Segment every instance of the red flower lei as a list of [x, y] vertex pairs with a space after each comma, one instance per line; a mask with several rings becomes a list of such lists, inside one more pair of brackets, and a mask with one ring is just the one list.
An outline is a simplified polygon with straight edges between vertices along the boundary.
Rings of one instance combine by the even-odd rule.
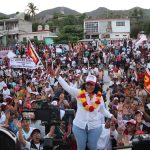
[[86, 99], [86, 91], [84, 90], [80, 90], [79, 96], [78, 97], [84, 108], [86, 110], [90, 112], [92, 112], [98, 107], [101, 102], [101, 97], [102, 95], [100, 91], [98, 92], [96, 96], [96, 100], [92, 106], [89, 106]]

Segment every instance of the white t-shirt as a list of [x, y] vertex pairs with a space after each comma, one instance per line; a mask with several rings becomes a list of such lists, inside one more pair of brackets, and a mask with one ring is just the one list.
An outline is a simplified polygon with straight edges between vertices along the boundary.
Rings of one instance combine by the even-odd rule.
[[7, 84], [3, 81], [1, 81], [0, 84], [0, 90], [4, 88], [2, 87]]
[[[29, 132], [25, 132], [22, 128], [22, 132], [24, 139], [25, 137], [25, 140], [29, 139], [30, 136], [32, 132], [35, 128], [31, 127], [30, 128]], [[17, 138], [18, 136], [18, 131], [17, 133]]]
[[[97, 145], [97, 149], [102, 150], [111, 150], [112, 148], [111, 137], [110, 139], [111, 132], [109, 127], [109, 129], [105, 128], [105, 124], [103, 124], [102, 127], [102, 132], [99, 138]], [[117, 138], [118, 134], [116, 130], [112, 132], [112, 134], [117, 141]]]
[[0, 124], [4, 124], [6, 119], [6, 116], [4, 112], [1, 112], [0, 123]]
[[35, 144], [37, 148], [38, 149], [32, 148], [31, 147], [31, 142], [26, 141], [25, 147], [24, 145], [22, 148], [22, 150], [38, 150], [36, 149], [41, 150], [43, 150], [43, 146], [40, 147], [40, 142], [39, 144]]
[[7, 88], [5, 91], [3, 88], [3, 94], [2, 92], [3, 95], [4, 100], [5, 99], [10, 96], [10, 90]]

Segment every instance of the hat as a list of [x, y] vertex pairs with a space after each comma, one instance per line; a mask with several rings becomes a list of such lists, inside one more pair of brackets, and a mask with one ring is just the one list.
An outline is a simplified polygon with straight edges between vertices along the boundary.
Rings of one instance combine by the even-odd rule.
[[51, 104], [55, 106], [59, 105], [57, 104], [59, 103], [55, 100], [56, 101], [52, 101]]
[[136, 125], [136, 121], [133, 119], [129, 119], [131, 120], [128, 120], [126, 124], [130, 123], [131, 124]]
[[38, 129], [37, 128], [33, 129], [33, 130], [31, 134], [32, 137], [33, 135], [33, 134], [37, 132], [40, 133], [42, 132]]
[[32, 100], [31, 103], [31, 104], [35, 102], [36, 102], [36, 100]]
[[118, 97], [114, 97], [114, 100], [119, 100]]
[[7, 84], [4, 84], [3, 87], [7, 87]]
[[96, 80], [97, 80], [95, 76], [93, 75], [88, 75], [86, 79], [86, 83], [89, 82], [94, 83], [92, 84], [96, 84]]
[[136, 114], [140, 113], [142, 115], [144, 114], [139, 110], [138, 110], [134, 113]]

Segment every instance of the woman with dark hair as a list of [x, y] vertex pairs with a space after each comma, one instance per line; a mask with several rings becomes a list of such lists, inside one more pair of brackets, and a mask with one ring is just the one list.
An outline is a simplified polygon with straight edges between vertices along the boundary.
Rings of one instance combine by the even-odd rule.
[[102, 94], [99, 87], [97, 85], [96, 77], [93, 75], [88, 75], [86, 79], [85, 85], [80, 89], [75, 88], [68, 85], [68, 84], [59, 74], [60, 70], [60, 66], [58, 66], [55, 71], [54, 74], [54, 75], [57, 79], [60, 85], [71, 95], [76, 98], [77, 102], [77, 110], [75, 118], [73, 122], [73, 131], [77, 144], [77, 149], [80, 150], [85, 150], [86, 146], [86, 144], [87, 142], [90, 149], [91, 150], [96, 150], [97, 148], [97, 143], [101, 133], [102, 129], [100, 117], [99, 117], [101, 112], [105, 117], [111, 118], [112, 120], [116, 120], [112, 114], [108, 111], [105, 108], [103, 99]]

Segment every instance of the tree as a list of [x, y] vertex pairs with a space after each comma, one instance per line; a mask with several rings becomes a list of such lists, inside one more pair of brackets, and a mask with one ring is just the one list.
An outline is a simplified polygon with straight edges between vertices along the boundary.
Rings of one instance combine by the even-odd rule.
[[131, 37], [135, 37], [136, 39], [137, 34], [144, 29], [143, 20], [144, 13], [142, 9], [140, 8], [135, 8], [132, 12], [128, 13], [130, 14], [131, 26]]
[[28, 3], [27, 7], [29, 8], [27, 9], [26, 10], [27, 13], [30, 17], [31, 15], [32, 22], [36, 14], [36, 11], [38, 11], [37, 7], [32, 3]]

